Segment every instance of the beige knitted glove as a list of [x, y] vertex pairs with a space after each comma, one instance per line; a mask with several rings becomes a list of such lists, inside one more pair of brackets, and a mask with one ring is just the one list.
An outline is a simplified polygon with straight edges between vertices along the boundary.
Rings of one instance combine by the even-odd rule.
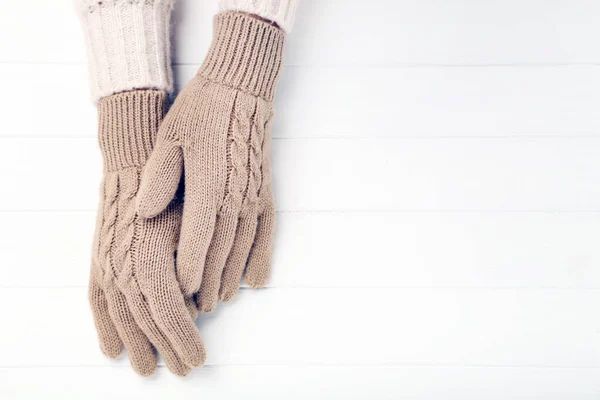
[[273, 97], [281, 69], [285, 35], [282, 30], [242, 13], [228, 12], [215, 16], [213, 42], [208, 55], [197, 76], [179, 95], [159, 131], [157, 144], [144, 171], [138, 200], [140, 215], [150, 218], [163, 211], [176, 193], [183, 171], [185, 171], [185, 196], [182, 230], [178, 249], [177, 275], [181, 288], [188, 297], [196, 293], [200, 311], [213, 311], [219, 299], [226, 301], [232, 299], [237, 292], [245, 268], [247, 283], [254, 288], [264, 286], [269, 278], [275, 216], [270, 163], [271, 122], [273, 117]]
[[165, 211], [150, 221], [137, 216], [134, 198], [138, 191], [141, 172], [155, 141], [158, 128], [166, 108], [167, 95], [163, 92], [147, 90], [126, 92], [103, 98], [99, 103], [99, 140], [104, 160], [105, 170], [95, 237], [89, 292], [89, 297], [102, 350], [108, 356], [113, 358], [119, 355], [124, 343], [134, 370], [143, 375], [151, 375], [156, 367], [156, 356], [153, 346], [162, 354], [169, 369], [178, 375], [185, 375], [191, 367], [203, 364], [205, 357], [204, 347], [193, 321], [196, 315], [190, 315], [190, 307], [196, 312], [194, 303], [186, 305], [175, 275], [175, 253], [180, 226], [182, 204], [177, 199], [169, 204]]

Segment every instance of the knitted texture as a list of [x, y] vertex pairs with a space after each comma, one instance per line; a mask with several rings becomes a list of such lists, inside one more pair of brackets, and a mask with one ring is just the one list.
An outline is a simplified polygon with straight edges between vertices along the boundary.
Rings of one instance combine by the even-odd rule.
[[205, 357], [203, 344], [193, 322], [197, 312], [194, 302], [186, 304], [175, 276], [175, 254], [181, 222], [182, 203], [177, 199], [169, 204], [165, 211], [152, 220], [146, 220], [137, 215], [135, 204], [142, 169], [155, 142], [159, 125], [166, 111], [167, 93], [158, 91], [131, 91], [103, 98], [99, 103], [99, 140], [105, 167], [101, 193], [101, 204], [99, 210], [94, 241], [89, 296], [101, 347], [106, 355], [113, 358], [120, 354], [123, 344], [127, 350], [132, 366], [139, 373], [146, 376], [153, 373], [157, 362], [155, 349], [163, 356], [169, 369], [178, 375], [188, 374], [190, 367], [203, 364]]
[[239, 11], [257, 15], [263, 18], [274, 22], [286, 32], [290, 32], [293, 25], [299, 0], [221, 0], [219, 4], [221, 12], [234, 11]]
[[138, 198], [140, 215], [152, 217], [163, 211], [175, 194], [185, 165], [185, 198], [181, 236], [178, 249], [177, 276], [183, 292], [188, 296], [197, 293], [198, 308], [204, 312], [213, 311], [219, 299], [224, 301], [232, 299], [238, 291], [242, 274], [246, 269], [246, 281], [253, 287], [262, 287], [268, 282], [275, 220], [275, 208], [272, 189], [270, 160], [271, 124], [273, 117], [273, 98], [282, 66], [285, 34], [281, 29], [242, 13], [228, 12], [215, 16], [213, 44], [198, 74], [180, 94], [160, 128], [156, 147], [145, 169]]
[[169, 22], [174, 0], [75, 0], [84, 30], [87, 47], [91, 90], [94, 101], [106, 96], [124, 91], [136, 89], [155, 89], [172, 92], [173, 84], [170, 57]]

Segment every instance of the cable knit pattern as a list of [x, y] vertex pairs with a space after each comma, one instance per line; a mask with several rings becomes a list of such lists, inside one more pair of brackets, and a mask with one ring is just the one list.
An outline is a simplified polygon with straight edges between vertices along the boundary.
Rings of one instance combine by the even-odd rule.
[[84, 30], [87, 47], [91, 90], [94, 102], [106, 96], [133, 89], [156, 89], [171, 93], [173, 89], [173, 81], [170, 58], [170, 40], [169, 23], [174, 0], [75, 0]]
[[111, 279], [117, 272], [114, 268], [114, 264], [112, 258], [113, 255], [111, 251], [115, 241], [115, 229], [117, 217], [118, 178], [118, 174], [110, 174], [104, 178], [102, 189], [102, 197], [103, 211], [102, 223], [99, 235], [105, 239], [101, 240], [97, 239], [99, 243], [99, 261], [110, 268], [103, 275], [104, 279]]
[[231, 123], [231, 127], [227, 134], [227, 141], [228, 145], [227, 154], [227, 179], [225, 199], [221, 207], [220, 213], [236, 212], [241, 206], [248, 174], [248, 143], [244, 133], [249, 131], [246, 126], [251, 117], [243, 114], [245, 110], [238, 107], [238, 99], [234, 105], [233, 117]]
[[263, 18], [274, 22], [286, 32], [290, 32], [293, 25], [299, 0], [221, 0], [219, 5], [222, 12], [231, 11], [239, 11], [257, 15]]
[[119, 266], [119, 269], [117, 277], [122, 279], [120, 283], [121, 287], [132, 284], [131, 280], [135, 277], [135, 261], [133, 257], [134, 250], [132, 250], [138, 239], [138, 235], [136, 231], [136, 225], [138, 216], [135, 209], [135, 203], [134, 199], [137, 194], [141, 172], [140, 168], [127, 168], [120, 171], [119, 196], [118, 204], [119, 214], [117, 225], [118, 239], [114, 246], [115, 258], [115, 264]]
[[252, 209], [258, 204], [259, 191], [261, 187], [263, 172], [263, 164], [268, 164], [271, 160], [263, 158], [263, 147], [265, 136], [266, 125], [273, 115], [272, 110], [262, 106], [265, 104], [257, 104], [257, 108], [253, 120], [253, 124], [249, 140], [249, 153], [248, 151], [249, 167], [248, 180], [244, 200], [247, 208]]
[[177, 261], [177, 277], [183, 291], [187, 296], [196, 295], [200, 312], [213, 311], [219, 299], [231, 300], [239, 288], [242, 275], [245, 269], [248, 283], [254, 287], [265, 286], [269, 277], [275, 215], [273, 192], [265, 189], [263, 182], [271, 182], [270, 160], [268, 148], [275, 90], [283, 64], [284, 32], [268, 23], [243, 13], [227, 12], [215, 16], [213, 43], [206, 58], [197, 75], [179, 95], [159, 130], [156, 148], [152, 154], [144, 171], [138, 200], [140, 214], [148, 218], [157, 215], [170, 203], [178, 187], [183, 173], [185, 180], [185, 203]]

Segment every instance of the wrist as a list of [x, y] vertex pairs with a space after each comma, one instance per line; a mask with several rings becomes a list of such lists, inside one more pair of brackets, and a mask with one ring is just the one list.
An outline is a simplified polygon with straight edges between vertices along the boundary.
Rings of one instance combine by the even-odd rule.
[[134, 167], [143, 167], [148, 159], [156, 141], [158, 129], [167, 109], [167, 95], [164, 91], [150, 90], [134, 90], [113, 95], [102, 98], [98, 103], [99, 127], [98, 137], [106, 171], [114, 171]]
[[208, 79], [270, 101], [273, 99], [275, 90], [283, 64], [283, 53], [285, 41], [285, 32], [266, 22], [239, 12], [225, 12], [215, 16], [213, 40], [208, 54], [198, 74]]

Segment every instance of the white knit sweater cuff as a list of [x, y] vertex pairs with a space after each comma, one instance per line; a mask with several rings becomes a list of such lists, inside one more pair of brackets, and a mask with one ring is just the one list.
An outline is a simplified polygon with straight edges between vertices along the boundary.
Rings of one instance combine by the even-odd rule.
[[136, 89], [157, 89], [172, 93], [173, 83], [170, 59], [170, 18], [174, 0], [76, 0], [77, 6], [84, 30], [87, 46], [92, 97], [94, 101], [116, 93]]
[[274, 22], [278, 24], [284, 31], [289, 33], [293, 26], [295, 15], [299, 0], [220, 0], [220, 12], [233, 11], [239, 11], [257, 15], [261, 17]]

